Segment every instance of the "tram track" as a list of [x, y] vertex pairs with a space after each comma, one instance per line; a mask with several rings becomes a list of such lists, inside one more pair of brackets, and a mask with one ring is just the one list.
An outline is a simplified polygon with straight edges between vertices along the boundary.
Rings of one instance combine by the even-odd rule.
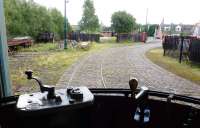
[[[90, 58], [93, 56], [91, 55], [89, 56], [88, 57], [84, 59], [76, 65], [72, 72], [73, 73], [71, 73], [66, 85], [68, 86], [72, 86], [76, 85], [74, 84], [77, 79], [80, 78], [81, 74], [82, 75], [84, 74], [82, 73], [87, 73], [85, 75], [91, 74], [91, 72], [97, 72], [92, 74], [94, 74], [94, 77], [93, 82], [95, 79], [97, 84], [99, 80], [100, 82], [101, 80], [101, 86], [100, 84], [96, 85], [92, 85], [92, 87], [105, 88], [106, 88], [106, 84], [103, 74], [103, 63], [104, 59], [103, 55], [97, 55], [99, 56], [95, 57], [96, 61], [101, 62], [97, 64], [99, 66], [95, 66], [99, 69], [95, 70], [89, 70], [89, 72], [81, 72], [79, 71], [84, 70], [84, 69], [89, 67], [85, 66], [87, 67], [84, 66], [87, 65], [88, 65], [88, 62], [89, 64], [91, 60], [95, 58]], [[85, 84], [84, 86], [86, 86]], [[98, 61], [99, 60], [101, 61]]]
[[[116, 61], [114, 60], [110, 60], [113, 56], [115, 54], [116, 50], [113, 51], [115, 51], [113, 54], [112, 50], [108, 51], [104, 50], [106, 51], [100, 53], [102, 54], [98, 56], [96, 56], [100, 58], [100, 60], [98, 64], [99, 69], [96, 69], [100, 71], [96, 73], [96, 81], [101, 81], [101, 85], [93, 85], [93, 87], [102, 88], [106, 88], [110, 87], [113, 88], [114, 86], [114, 84], [110, 81], [116, 81], [119, 79], [113, 76], [119, 76], [122, 74], [117, 73], [113, 68], [109, 69], [109, 68], [108, 64], [105, 64], [108, 66], [104, 68], [104, 62], [106, 58], [107, 60], [105, 61], [111, 61], [106, 63], [113, 63], [113, 61]], [[131, 60], [131, 54], [130, 50], [134, 51], [134, 49], [142, 48], [144, 46], [142, 45], [137, 45], [139, 46], [135, 46], [131, 47], [129, 46], [125, 48], [124, 52], [122, 52], [122, 58], [125, 59], [123, 65], [126, 65], [125, 62], [128, 62], [129, 66], [127, 66], [128, 70], [126, 76], [139, 78], [139, 81], [142, 75], [143, 82], [142, 84], [143, 84], [147, 86], [152, 86], [154, 83], [150, 80], [142, 73], [140, 73], [140, 70], [138, 66], [133, 63], [134, 60]], [[66, 85], [68, 86], [72, 86], [76, 84], [73, 84], [73, 82], [75, 78], [75, 76], [77, 80], [78, 78], [76, 77], [82, 75], [80, 74], [83, 73], [88, 73], [90, 72], [77, 72], [84, 69], [84, 65], [87, 65], [89, 62], [89, 60], [94, 58], [98, 60], [96, 57], [90, 58], [95, 55], [90, 55], [86, 58], [85, 58], [76, 65], [71, 74], [68, 80]], [[104, 70], [111, 70], [115, 73], [110, 77], [107, 76], [111, 74], [105, 72]], [[115, 66], [118, 65], [114, 63], [111, 66]], [[120, 84], [128, 84], [124, 82], [123, 82]], [[143, 59], [145, 58], [144, 55], [142, 55]], [[121, 50], [117, 51], [120, 52], [121, 52]], [[146, 61], [142, 62], [145, 63], [146, 63]], [[121, 63], [121, 61], [118, 62]], [[121, 65], [123, 64], [118, 64]], [[96, 71], [91, 71], [94, 72]], [[124, 78], [127, 79], [129, 78]], [[108, 59], [109, 57], [110, 59]], [[123, 75], [125, 75], [124, 73]]]
[[79, 69], [84, 65], [82, 64], [85, 64], [87, 60], [88, 58], [89, 60], [89, 58], [91, 55], [87, 57], [87, 59], [85, 59], [78, 64], [79, 65], [75, 67], [70, 77], [70, 78], [67, 83], [67, 87], [68, 85], [69, 87], [72, 82], [74, 78], [74, 77]]
[[[131, 55], [133, 54], [129, 54], [132, 52], [128, 52], [126, 55], [128, 64], [130, 65], [131, 69], [130, 77], [137, 77], [135, 78], [139, 79], [139, 85], [144, 84], [145, 86], [149, 86], [148, 87], [153, 85], [153, 82], [146, 77], [143, 73], [141, 73], [139, 68], [138, 65], [134, 64], [134, 61], [131, 61]], [[141, 45], [140, 46], [136, 46], [133, 48], [140, 48], [144, 47]], [[145, 83], [140, 83], [140, 80], [142, 76], [143, 81], [141, 81]], [[144, 57], [144, 55], [141, 56]], [[132, 48], [131, 50], [133, 50]], [[145, 63], [144, 61], [143, 63]]]
[[101, 81], [103, 85], [104, 88], [108, 88], [106, 87], [106, 83], [103, 75], [103, 64], [101, 62], [100, 66], [101, 64], [101, 70], [100, 68], [101, 72]]

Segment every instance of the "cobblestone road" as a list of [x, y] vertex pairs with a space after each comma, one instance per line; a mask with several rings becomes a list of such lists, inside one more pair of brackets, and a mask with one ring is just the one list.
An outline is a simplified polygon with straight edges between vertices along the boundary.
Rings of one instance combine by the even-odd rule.
[[128, 83], [130, 77], [134, 77], [138, 78], [139, 82], [139, 87], [144, 85], [148, 87], [152, 90], [168, 92], [185, 95], [189, 96], [200, 97], [200, 85], [197, 85], [187, 80], [175, 75], [156, 65], [149, 60], [145, 56], [145, 52], [152, 48], [161, 47], [161, 43], [159, 41], [155, 41], [147, 44], [137, 44], [139, 45], [120, 47], [107, 49], [103, 51], [96, 53], [90, 55], [80, 60], [65, 71], [65, 72], [57, 84], [58, 87], [69, 86], [87, 86], [91, 88], [129, 88]]

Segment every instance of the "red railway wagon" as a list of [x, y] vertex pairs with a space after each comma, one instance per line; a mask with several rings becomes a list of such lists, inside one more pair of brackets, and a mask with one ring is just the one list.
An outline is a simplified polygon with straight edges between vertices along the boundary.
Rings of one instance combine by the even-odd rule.
[[9, 48], [9, 52], [15, 51], [16, 47], [19, 46], [26, 47], [30, 47], [33, 43], [32, 39], [29, 37], [16, 37], [18, 38], [14, 38], [12, 39], [7, 41], [8, 46]]
[[18, 38], [14, 38], [10, 40], [8, 40], [8, 43], [7, 41], [9, 47], [20, 46], [22, 46], [27, 47], [32, 45], [33, 43], [32, 39], [29, 37], [16, 37]]

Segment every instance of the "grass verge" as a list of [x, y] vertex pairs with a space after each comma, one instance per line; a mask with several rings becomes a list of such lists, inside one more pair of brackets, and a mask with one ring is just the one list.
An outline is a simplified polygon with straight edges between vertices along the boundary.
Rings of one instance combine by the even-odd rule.
[[19, 52], [43, 52], [57, 50], [58, 48], [58, 44], [56, 43], [37, 43], [32, 46], [28, 48], [23, 48], [19, 49], [18, 53]]
[[200, 85], [200, 66], [199, 64], [193, 65], [195, 64], [191, 65], [190, 63], [183, 62], [180, 64], [177, 59], [166, 56], [163, 56], [163, 52], [162, 48], [154, 48], [156, 49], [152, 49], [146, 53], [147, 57], [156, 64], [164, 68], [173, 73], [178, 75]]

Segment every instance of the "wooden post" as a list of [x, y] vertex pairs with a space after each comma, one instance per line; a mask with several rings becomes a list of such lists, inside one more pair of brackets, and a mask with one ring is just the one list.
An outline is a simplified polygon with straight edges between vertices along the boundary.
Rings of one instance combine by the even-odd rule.
[[0, 92], [3, 97], [10, 96], [12, 95], [11, 87], [11, 83], [9, 77], [10, 79], [9, 75], [8, 60], [8, 50], [7, 41], [6, 32], [5, 21], [3, 5], [3, 0], [0, 0], [0, 81], [1, 79], [0, 86], [1, 90], [0, 91], [2, 92]]
[[182, 61], [183, 49], [183, 44], [184, 38], [185, 37], [181, 36], [181, 45], [180, 50], [179, 63], [183, 62]]

